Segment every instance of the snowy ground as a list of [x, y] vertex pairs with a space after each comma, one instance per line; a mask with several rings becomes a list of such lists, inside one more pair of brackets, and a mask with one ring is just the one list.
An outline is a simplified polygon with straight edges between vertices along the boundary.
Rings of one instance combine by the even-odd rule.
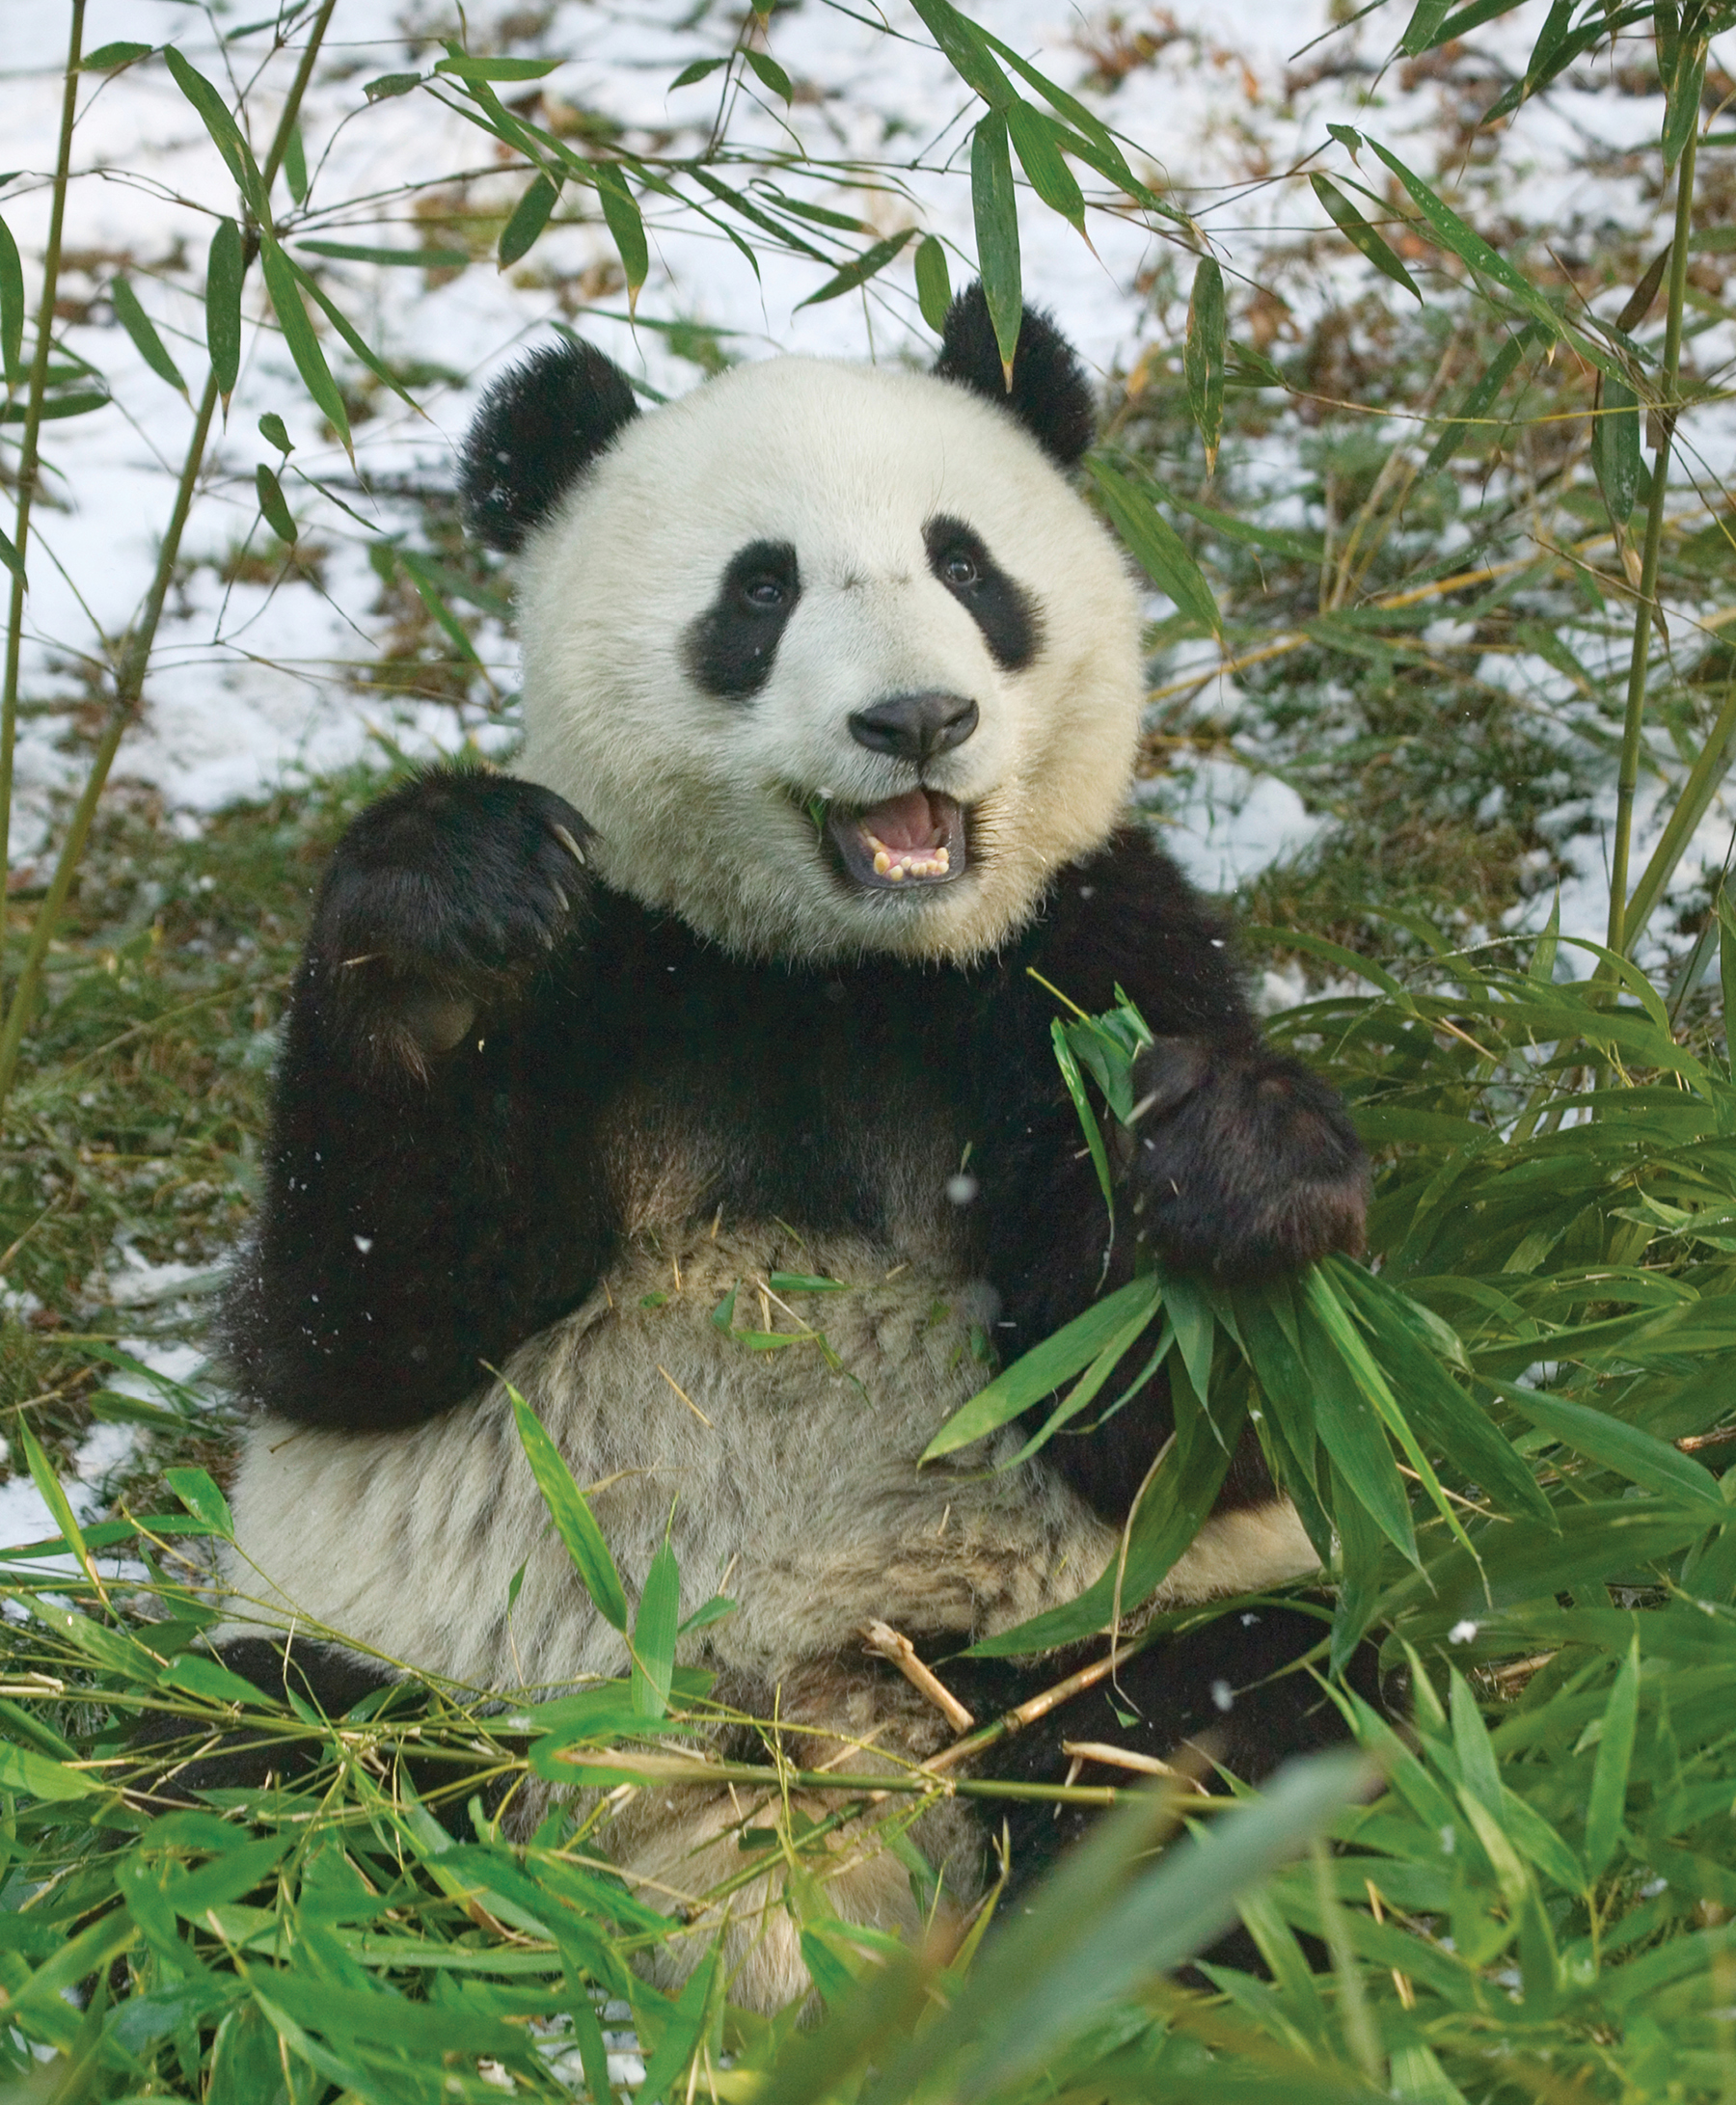
[[[908, 252], [868, 292], [805, 309], [825, 267], [764, 250], [759, 273], [714, 229], [646, 202], [653, 264], [632, 323], [601, 222], [557, 226], [506, 275], [486, 256], [453, 276], [339, 262], [324, 281], [368, 341], [389, 357], [432, 362], [452, 377], [416, 384], [419, 414], [387, 396], [355, 433], [361, 482], [309, 403], [276, 331], [250, 327], [225, 435], [205, 471], [184, 550], [202, 561], [176, 592], [117, 773], [154, 786], [188, 827], [225, 802], [350, 760], [382, 737], [410, 751], [509, 741], [514, 664], [504, 630], [483, 631], [485, 671], [463, 702], [404, 701], [363, 684], [387, 624], [368, 544], [418, 529], [412, 492], [441, 486], [480, 385], [511, 350], [563, 312], [652, 389], [680, 392], [698, 377], [655, 323], [698, 323], [746, 357], [785, 350], [884, 359], [926, 352]], [[109, 378], [113, 407], [47, 428], [50, 501], [36, 514], [12, 856], [30, 871], [52, 845], [56, 803], [81, 777], [88, 746], [66, 734], [146, 592], [191, 413], [113, 323], [106, 287], [121, 266], [195, 387], [205, 369], [200, 286], [213, 216], [234, 210], [233, 186], [198, 119], [156, 58], [111, 78], [84, 75], [62, 288], [68, 345]], [[1207, 229], [1231, 273], [1253, 273], [1265, 244], [1324, 220], [1295, 165], [1345, 166], [1327, 124], [1354, 123], [1431, 176], [1440, 173], [1450, 92], [1402, 82], [1389, 56], [1410, 10], [1397, 0], [1331, 35], [1327, 0], [1180, 0], [1164, 10], [996, 0], [982, 18], [1118, 129], [1134, 162]], [[800, 146], [817, 160], [909, 158], [903, 194], [804, 189], [888, 232], [914, 223], [945, 238], [961, 284], [974, 251], [966, 160], [973, 105], [903, 0], [887, 0], [886, 34], [862, 11], [808, 0], [773, 17], [769, 49], [797, 86], [790, 110], [768, 93], [729, 113], [733, 137]], [[311, 196], [291, 236], [406, 248], [443, 237], [426, 201], [507, 210], [525, 176], [499, 173], [493, 143], [422, 90], [368, 105], [363, 84], [386, 73], [430, 70], [452, 18], [436, 0], [339, 0], [325, 57], [302, 109]], [[718, 81], [671, 90], [674, 73], [700, 52], [730, 49], [735, 18], [682, 0], [562, 3], [516, 13], [515, 49], [562, 56], [542, 107], [602, 114], [670, 153], [692, 148], [719, 118]], [[1532, 221], [1643, 227], [1656, 210], [1613, 157], [1658, 135], [1657, 100], [1600, 92], [1595, 72], [1520, 114], [1502, 159]], [[1090, 242], [1026, 199], [1023, 281], [1105, 377], [1126, 371], [1153, 333], [1152, 280], [1173, 231], [1146, 216], [1095, 208]], [[1225, 891], [1317, 836], [1322, 822], [1247, 753], [1201, 759], [1166, 788], [1171, 845], [1202, 883]], [[10, 176], [0, 198], [32, 283], [46, 226], [67, 11], [42, 4], [10, 10], [0, 117]], [[261, 151], [294, 64], [259, 31], [165, 0], [90, 0], [84, 43], [173, 40], [212, 79], [248, 92], [248, 123]], [[316, 581], [271, 574], [280, 549], [258, 518], [254, 469], [279, 461], [257, 422], [279, 415], [297, 446], [283, 480], [304, 538], [326, 551]], [[1605, 834], [1597, 825], [1571, 837], [1563, 932], [1602, 934]], [[1533, 0], [1475, 39], [1506, 66], [1521, 67], [1547, 10]], [[1724, 860], [1736, 807], [1712, 811], [1676, 878], [1686, 894]], [[50, 1532], [33, 1490], [16, 1478], [0, 1492], [0, 1540]], [[92, 1511], [122, 1431], [98, 1426], [78, 1461]], [[1695, 427], [1704, 459], [1721, 472], [1736, 455], [1736, 421], [1727, 408]], [[259, 581], [223, 582], [218, 566], [242, 544], [266, 560]], [[508, 8], [470, 8], [471, 46], [485, 49]], [[1651, 789], [1642, 792], [1636, 869], [1654, 841]], [[1154, 51], [1104, 85], [1144, 32]], [[1345, 252], [1342, 282], [1361, 283], [1369, 267]], [[142, 1298], [172, 1297], [181, 1281], [150, 1280]], [[574, 311], [574, 273], [596, 288]], [[1607, 823], [1614, 784], [1590, 814]]]

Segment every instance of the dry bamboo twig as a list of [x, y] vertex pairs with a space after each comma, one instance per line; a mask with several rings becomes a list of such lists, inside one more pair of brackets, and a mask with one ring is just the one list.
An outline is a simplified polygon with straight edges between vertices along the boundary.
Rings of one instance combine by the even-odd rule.
[[950, 1692], [927, 1664], [918, 1658], [910, 1639], [877, 1618], [863, 1627], [862, 1633], [866, 1651], [888, 1660], [946, 1717], [956, 1734], [969, 1733], [975, 1724], [973, 1714]]

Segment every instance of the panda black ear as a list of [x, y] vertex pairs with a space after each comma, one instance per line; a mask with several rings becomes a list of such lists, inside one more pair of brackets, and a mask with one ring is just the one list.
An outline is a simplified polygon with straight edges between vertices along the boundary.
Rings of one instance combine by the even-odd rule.
[[468, 526], [486, 544], [503, 551], [516, 551], [580, 473], [638, 413], [631, 386], [621, 369], [592, 346], [579, 339], [563, 338], [539, 348], [490, 387], [466, 440], [460, 459], [459, 491]]
[[980, 280], [954, 298], [945, 318], [941, 352], [933, 370], [936, 376], [962, 384], [1011, 412], [1062, 468], [1072, 468], [1095, 440], [1097, 417], [1094, 393], [1074, 352], [1044, 313], [1024, 308], [1010, 389], [1005, 384], [1001, 357]]

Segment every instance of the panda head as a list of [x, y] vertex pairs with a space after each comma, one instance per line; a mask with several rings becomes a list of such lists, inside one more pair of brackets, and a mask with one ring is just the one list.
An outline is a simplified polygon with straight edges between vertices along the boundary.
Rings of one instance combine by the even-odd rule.
[[1118, 549], [1066, 479], [1093, 435], [1093, 400], [1071, 352], [1042, 317], [1027, 312], [1008, 390], [980, 287], [955, 301], [933, 373], [788, 357], [739, 366], [642, 417], [621, 372], [588, 345], [562, 341], [510, 371], [486, 398], [465, 450], [462, 489], [473, 526], [495, 546], [517, 551], [529, 774], [566, 796], [597, 829], [596, 857], [607, 881], [742, 954], [814, 962], [875, 953], [961, 961], [997, 947], [1031, 918], [1055, 870], [1104, 842], [1125, 803], [1142, 701], [1137, 603]]

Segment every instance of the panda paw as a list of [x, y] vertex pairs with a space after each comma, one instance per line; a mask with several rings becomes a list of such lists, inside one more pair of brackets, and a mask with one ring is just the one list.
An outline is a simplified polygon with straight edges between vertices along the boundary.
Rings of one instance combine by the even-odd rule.
[[1143, 1056], [1134, 1075], [1138, 1101], [1133, 1128], [1125, 1136], [1137, 1227], [1167, 1261], [1180, 1268], [1243, 1280], [1303, 1268], [1333, 1251], [1362, 1254], [1370, 1180], [1368, 1159], [1338, 1093], [1297, 1062], [1259, 1050], [1232, 1054], [1193, 1039], [1160, 1039]]
[[429, 1058], [452, 1050], [480, 1012], [507, 1001], [571, 934], [591, 882], [584, 863], [590, 827], [564, 798], [540, 786], [499, 775], [438, 769], [377, 802], [353, 823], [337, 850], [323, 887], [309, 951], [310, 972], [325, 1005], [390, 1063], [421, 1071]]

